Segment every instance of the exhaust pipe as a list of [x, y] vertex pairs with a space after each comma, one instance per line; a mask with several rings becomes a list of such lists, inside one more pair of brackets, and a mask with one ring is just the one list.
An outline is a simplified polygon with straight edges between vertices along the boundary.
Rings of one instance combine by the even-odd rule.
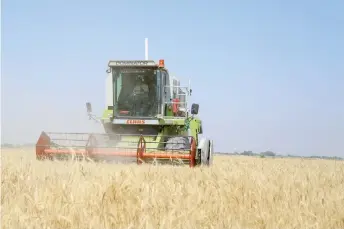
[[148, 60], [148, 38], [145, 38], [145, 60]]

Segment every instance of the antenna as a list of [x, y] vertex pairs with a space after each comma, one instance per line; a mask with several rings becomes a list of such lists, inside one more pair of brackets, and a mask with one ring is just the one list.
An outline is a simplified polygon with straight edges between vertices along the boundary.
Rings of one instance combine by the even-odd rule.
[[190, 97], [192, 93], [191, 84], [191, 79], [189, 79], [189, 89], [188, 87], [189, 93], [188, 91]]
[[148, 60], [148, 38], [145, 38], [145, 60]]

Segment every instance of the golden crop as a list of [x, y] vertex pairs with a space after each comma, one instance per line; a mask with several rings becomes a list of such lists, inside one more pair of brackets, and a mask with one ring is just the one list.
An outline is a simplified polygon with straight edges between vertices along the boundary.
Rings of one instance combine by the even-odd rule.
[[305, 228], [344, 229], [344, 161], [299, 159], [259, 158], [240, 156], [215, 156], [213, 167], [191, 169], [187, 167], [147, 166], [106, 164], [62, 162], [41, 162], [35, 160], [33, 149], [3, 149], [1, 159], [2, 190], [1, 197], [1, 226], [5, 229], [27, 229], [36, 228], [43, 229], [68, 228], [93, 229], [113, 228], [120, 229], [161, 228], [196, 229], [209, 228], [228, 229], [232, 228], [243, 229], [270, 229]]

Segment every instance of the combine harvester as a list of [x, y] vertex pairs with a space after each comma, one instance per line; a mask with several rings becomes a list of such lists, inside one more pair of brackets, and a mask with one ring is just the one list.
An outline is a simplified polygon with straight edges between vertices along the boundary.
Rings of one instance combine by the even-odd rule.
[[145, 60], [109, 60], [106, 83], [106, 108], [101, 118], [97, 118], [92, 112], [91, 103], [86, 103], [87, 111], [89, 118], [100, 122], [104, 128], [105, 133], [54, 133], [42, 132], [36, 144], [36, 156], [37, 160], [52, 159], [89, 158], [95, 161], [107, 161], [134, 162], [138, 164], [156, 162], [160, 164], [187, 164], [191, 167], [199, 165], [212, 165], [213, 141], [206, 138], [199, 139], [202, 129], [202, 122], [197, 116], [199, 109], [199, 104], [192, 104], [189, 110], [188, 105], [188, 100], [191, 95], [190, 82], [188, 87], [181, 87], [179, 80], [170, 76], [168, 71], [165, 67], [164, 60], [159, 60], [158, 64], [148, 58], [148, 42], [146, 38], [145, 43]]

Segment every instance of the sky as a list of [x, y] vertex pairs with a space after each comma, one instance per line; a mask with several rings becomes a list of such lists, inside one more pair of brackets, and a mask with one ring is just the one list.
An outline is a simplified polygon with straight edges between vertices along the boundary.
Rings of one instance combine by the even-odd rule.
[[224, 1], [112, 1], [102, 0], [46, 1], [2, 0], [2, 68], [1, 76], [2, 142], [13, 143], [35, 142], [42, 131], [83, 132], [102, 132], [101, 125], [87, 119], [85, 103], [91, 101], [95, 114], [101, 115], [105, 106], [105, 81], [107, 65], [110, 59], [144, 59], [144, 38], [149, 38], [149, 59], [155, 60], [164, 59], [166, 67], [186, 85], [190, 78], [193, 91], [192, 101], [200, 104], [200, 116], [203, 121], [204, 136], [214, 140], [215, 152], [226, 152], [250, 150], [256, 152], [271, 150], [280, 154], [344, 156], [344, 0], [314, 1], [307, 0], [301, 1], [256, 0]]

